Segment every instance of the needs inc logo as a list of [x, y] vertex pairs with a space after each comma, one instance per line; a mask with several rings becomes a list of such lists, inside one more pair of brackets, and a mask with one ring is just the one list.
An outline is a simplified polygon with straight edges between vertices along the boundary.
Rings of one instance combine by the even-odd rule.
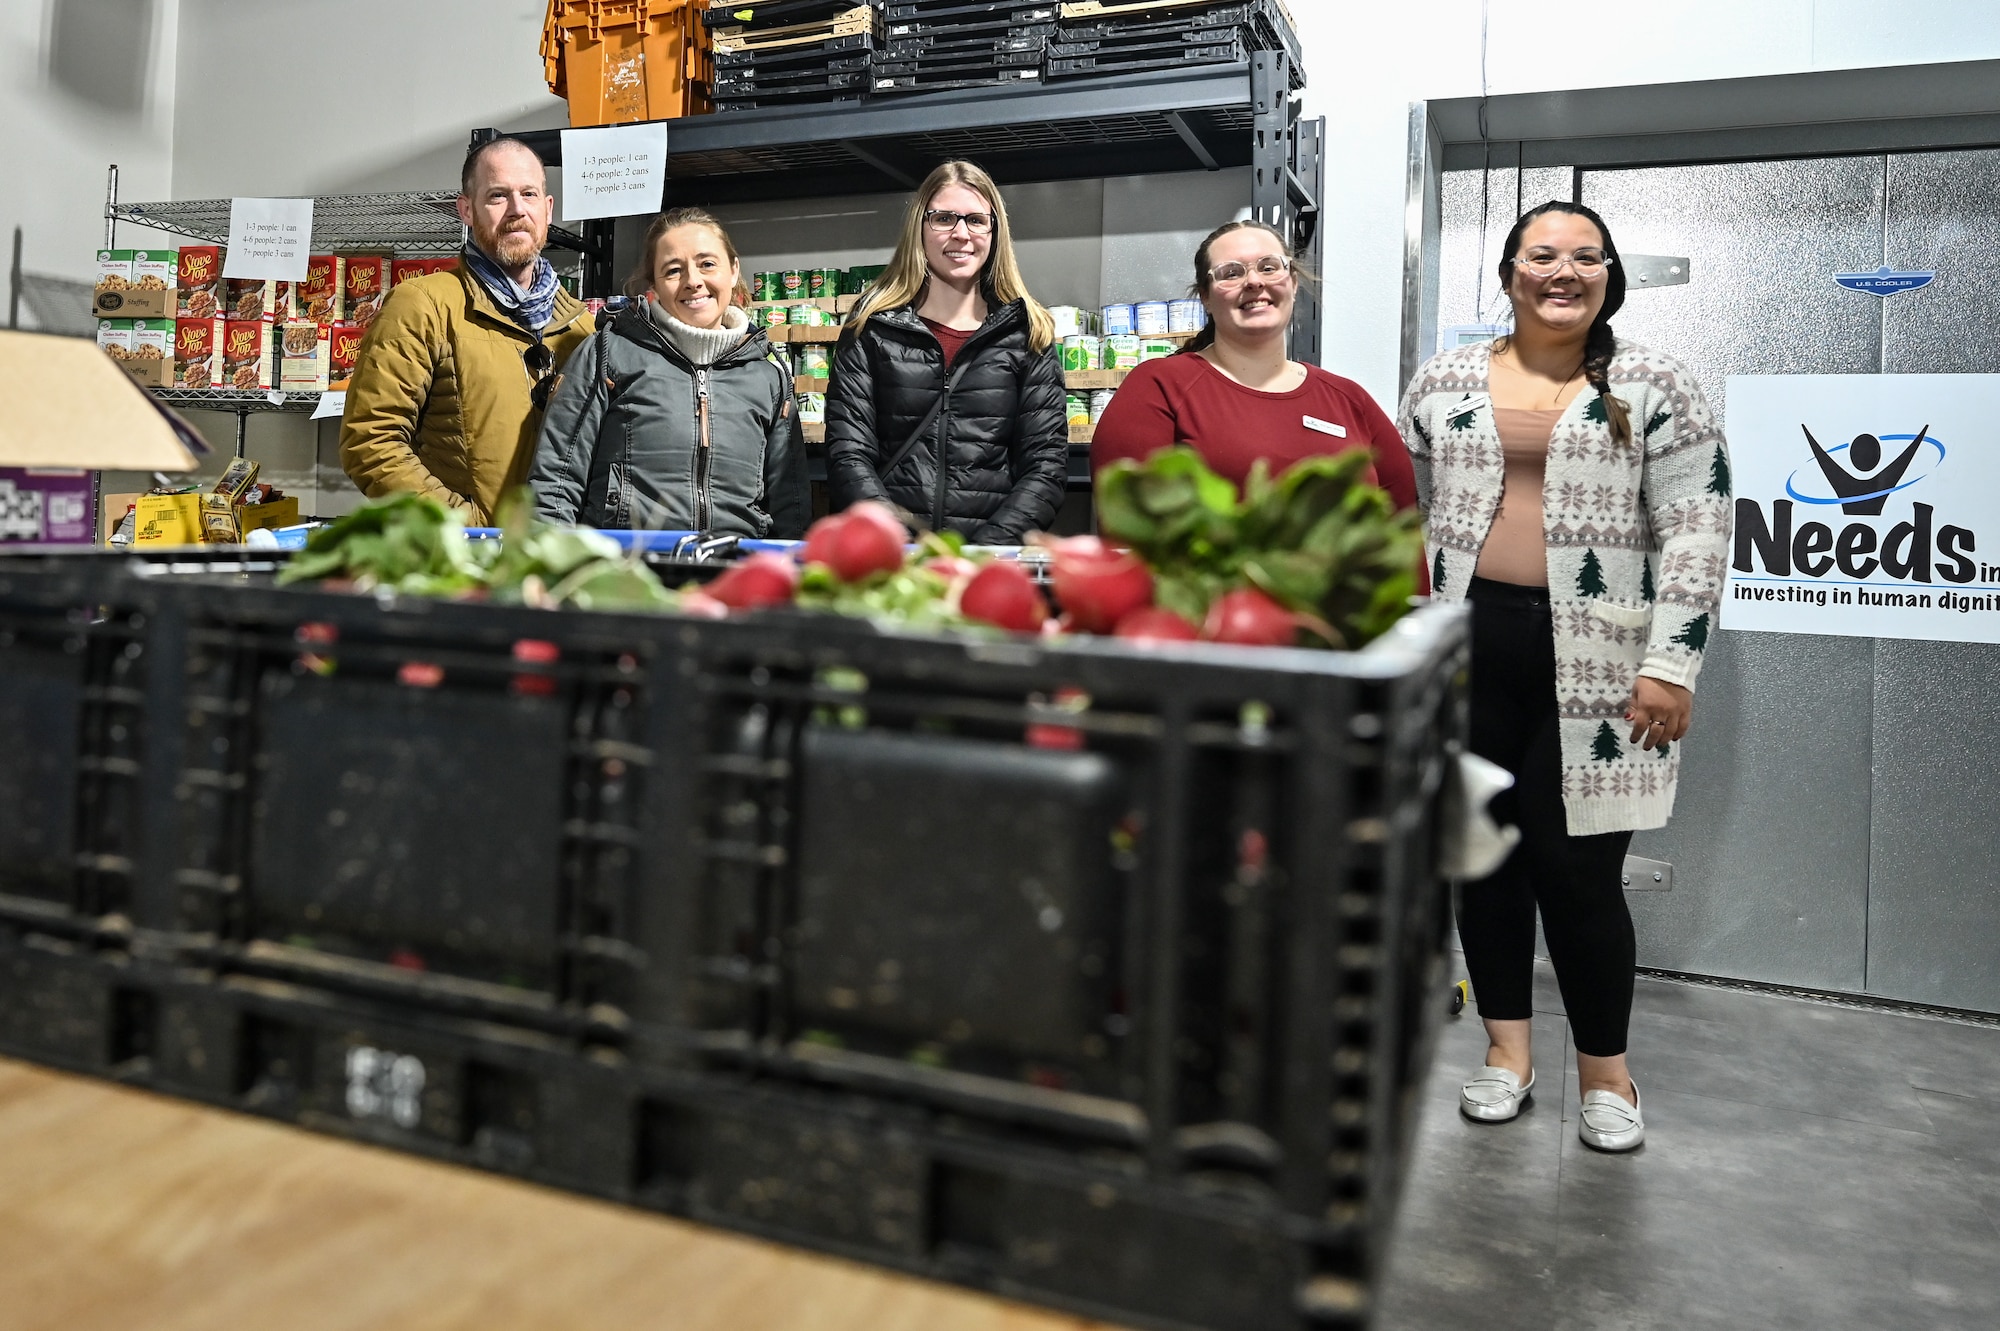
[[[1809, 422], [1799, 422], [1804, 455], [1783, 481], [1784, 497], [1767, 501], [1747, 496], [1737, 498], [1732, 568], [1738, 575], [1761, 573], [1786, 584], [1760, 587], [1738, 583], [1733, 600], [1805, 600], [1828, 605], [1829, 589], [1802, 585], [1802, 581], [1837, 577], [1858, 583], [1968, 584], [2000, 575], [2000, 567], [1977, 562], [1978, 535], [1971, 526], [1939, 520], [1936, 503], [1952, 497], [1944, 481], [1909, 494], [1940, 476], [1951, 453], [1927, 423], [1915, 431], [1863, 431], [1836, 445], [1824, 446]], [[1931, 606], [1930, 594], [1858, 588], [1833, 595], [1831, 603]], [[1880, 522], [1892, 500], [1907, 493], [1910, 505], [1908, 516], [1885, 526]]]

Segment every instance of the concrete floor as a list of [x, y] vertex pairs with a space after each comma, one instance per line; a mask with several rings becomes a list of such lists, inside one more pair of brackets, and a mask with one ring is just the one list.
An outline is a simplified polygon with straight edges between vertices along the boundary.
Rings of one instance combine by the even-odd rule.
[[1629, 1331], [1723, 1329], [1992, 1331], [2000, 1325], [2000, 1029], [1641, 978], [1629, 1046], [1649, 1131], [1645, 1147], [1625, 1157], [1595, 1154], [1576, 1139], [1574, 1054], [1552, 976], [1541, 962], [1536, 993], [1537, 1096], [1519, 1119], [1506, 1125], [1473, 1125], [1456, 1112], [1457, 1088], [1486, 1052], [1476, 1008], [1446, 1022], [1432, 1068], [1378, 1323], [1379, 1331]]

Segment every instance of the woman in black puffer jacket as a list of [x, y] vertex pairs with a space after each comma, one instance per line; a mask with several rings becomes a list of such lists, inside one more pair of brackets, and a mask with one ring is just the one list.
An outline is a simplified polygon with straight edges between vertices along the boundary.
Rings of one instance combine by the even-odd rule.
[[856, 309], [837, 349], [825, 412], [831, 506], [838, 510], [864, 499], [884, 500], [899, 510], [912, 530], [955, 531], [978, 544], [1019, 544], [1027, 533], [1048, 528], [1065, 494], [1069, 453], [1065, 389], [1050, 316], [1026, 291], [1014, 258], [1003, 202], [990, 176], [969, 162], [948, 162], [934, 171], [914, 196], [893, 261]]
[[741, 269], [734, 245], [718, 221], [699, 209], [679, 209], [660, 215], [643, 241], [645, 296], [613, 318], [600, 320], [599, 332], [574, 353], [547, 412], [530, 474], [539, 514], [550, 521], [603, 528], [697, 530], [722, 535], [792, 539], [803, 536], [811, 512], [806, 463], [791, 371], [770, 360], [771, 346], [736, 302]]

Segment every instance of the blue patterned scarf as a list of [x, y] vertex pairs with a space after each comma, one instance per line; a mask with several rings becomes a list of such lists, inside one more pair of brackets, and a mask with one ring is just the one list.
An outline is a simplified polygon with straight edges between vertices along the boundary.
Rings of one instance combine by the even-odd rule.
[[502, 311], [531, 334], [537, 334], [551, 322], [559, 286], [555, 271], [547, 259], [537, 257], [534, 281], [525, 296], [495, 261], [469, 241], [463, 248], [462, 259]]

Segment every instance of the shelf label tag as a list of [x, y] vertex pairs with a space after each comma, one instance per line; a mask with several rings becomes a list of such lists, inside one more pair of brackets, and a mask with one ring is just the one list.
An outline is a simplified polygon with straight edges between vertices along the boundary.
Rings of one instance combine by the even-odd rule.
[[312, 199], [232, 198], [227, 253], [223, 277], [259, 280], [303, 281], [307, 275], [314, 207]]
[[345, 390], [321, 392], [317, 405], [310, 418], [314, 420], [329, 418], [341, 418], [344, 414]]
[[562, 130], [563, 221], [573, 221], [657, 213], [662, 207], [666, 178], [668, 127], [664, 122]]

